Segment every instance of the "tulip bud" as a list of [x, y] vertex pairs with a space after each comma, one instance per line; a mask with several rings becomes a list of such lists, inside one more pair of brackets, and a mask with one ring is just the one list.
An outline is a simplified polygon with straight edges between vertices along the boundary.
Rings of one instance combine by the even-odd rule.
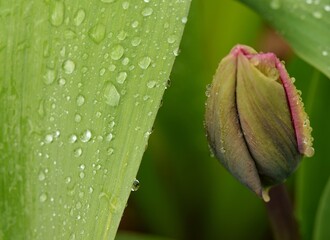
[[312, 145], [311, 129], [308, 117], [304, 109], [299, 92], [295, 87], [282, 62], [272, 53], [258, 53], [250, 47], [242, 45], [237, 45], [231, 51], [220, 63], [208, 92], [208, 98], [206, 103], [205, 126], [210, 147], [214, 154], [232, 175], [266, 201], [269, 201], [268, 190], [271, 186], [284, 182], [295, 170], [303, 156], [311, 157], [314, 153]]

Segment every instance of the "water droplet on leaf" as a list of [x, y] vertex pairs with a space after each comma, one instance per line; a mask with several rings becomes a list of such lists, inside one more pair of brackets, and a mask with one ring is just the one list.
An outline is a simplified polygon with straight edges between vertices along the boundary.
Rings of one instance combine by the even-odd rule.
[[156, 85], [156, 81], [150, 81], [147, 83], [147, 87], [150, 88], [154, 88]]
[[98, 24], [94, 26], [89, 30], [89, 36], [94, 42], [98, 44], [105, 38], [106, 30], [105, 26], [102, 24]]
[[104, 94], [105, 99], [107, 104], [111, 106], [118, 106], [120, 99], [120, 95], [118, 91], [114, 85], [112, 83], [108, 82], [105, 87]]
[[70, 59], [66, 60], [63, 64], [63, 66], [62, 66], [65, 73], [68, 74], [72, 74], [75, 69], [75, 63], [71, 60]]
[[39, 197], [40, 202], [45, 202], [47, 199], [47, 194], [46, 193], [42, 193]]
[[82, 106], [84, 104], [85, 100], [84, 96], [82, 95], [78, 95], [76, 101], [78, 106]]
[[49, 134], [45, 136], [45, 143], [48, 144], [53, 142], [53, 135], [51, 134]]
[[131, 191], [137, 191], [138, 190], [140, 186], [140, 183], [136, 178], [133, 182], [132, 186]]
[[74, 134], [73, 134], [69, 136], [69, 143], [75, 143], [77, 140], [77, 136]]
[[120, 45], [116, 45], [112, 50], [110, 55], [113, 60], [118, 60], [123, 56], [124, 52], [124, 48]]
[[125, 72], [120, 72], [117, 77], [117, 81], [119, 84], [123, 84], [125, 81], [127, 77], [127, 73]]
[[51, 7], [51, 11], [50, 20], [51, 24], [55, 26], [59, 26], [63, 23], [64, 17], [64, 3], [59, 1], [52, 1]]
[[74, 150], [74, 156], [76, 157], [80, 157], [82, 154], [82, 149], [80, 148], [78, 148]]
[[91, 139], [92, 135], [91, 131], [87, 129], [88, 130], [84, 131], [80, 137], [80, 140], [83, 142], [87, 142]]
[[139, 24], [139, 22], [138, 21], [134, 21], [131, 25], [133, 28], [137, 28]]
[[42, 171], [40, 171], [38, 176], [38, 180], [40, 181], [44, 181], [46, 177], [44, 172]]
[[76, 13], [74, 18], [73, 21], [76, 26], [80, 26], [83, 21], [84, 21], [85, 17], [85, 15], [86, 15], [84, 10], [83, 9], [79, 9]]
[[144, 57], [138, 62], [138, 66], [139, 65], [141, 69], [147, 69], [149, 66], [151, 62], [151, 58], [149, 57]]
[[153, 9], [149, 7], [143, 9], [141, 14], [144, 16], [149, 16], [153, 13]]
[[141, 42], [141, 38], [137, 37], [134, 37], [131, 42], [132, 46], [134, 46], [134, 47], [139, 45]]
[[46, 73], [43, 78], [45, 84], [49, 85], [53, 83], [56, 77], [56, 74], [54, 70], [48, 69]]
[[183, 17], [181, 20], [182, 23], [185, 24], [186, 24], [188, 20], [187, 17]]
[[126, 10], [129, 8], [129, 2], [126, 1], [122, 3], [122, 7], [125, 11]]

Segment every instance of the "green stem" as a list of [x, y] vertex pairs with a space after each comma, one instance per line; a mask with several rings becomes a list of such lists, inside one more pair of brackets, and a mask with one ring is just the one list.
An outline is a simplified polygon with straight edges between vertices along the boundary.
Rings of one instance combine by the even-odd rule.
[[266, 207], [270, 221], [274, 236], [274, 240], [299, 240], [300, 238], [298, 227], [296, 220], [293, 213], [293, 207], [289, 196], [284, 184], [271, 188], [270, 193], [270, 202], [266, 203]]

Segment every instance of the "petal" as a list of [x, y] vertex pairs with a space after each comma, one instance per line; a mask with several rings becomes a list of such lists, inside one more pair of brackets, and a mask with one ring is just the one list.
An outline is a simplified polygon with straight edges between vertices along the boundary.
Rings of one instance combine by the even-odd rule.
[[296, 168], [301, 156], [298, 151], [295, 133], [291, 119], [291, 116], [283, 86], [278, 78], [279, 75], [276, 69], [276, 56], [272, 54], [260, 54], [253, 56], [247, 56], [242, 54], [238, 54], [237, 89], [237, 105], [239, 118], [248, 148], [256, 164], [263, 185], [267, 186], [283, 182]]
[[213, 80], [209, 93], [206, 105], [205, 125], [210, 146], [215, 155], [226, 168], [241, 182], [247, 186], [258, 195], [262, 198], [262, 188], [256, 167], [247, 147], [240, 127], [237, 113], [236, 98], [236, 56], [232, 53], [221, 61]]
[[300, 98], [300, 93], [296, 88], [290, 78], [285, 68], [281, 62], [277, 60], [276, 65], [277, 69], [279, 70], [280, 78], [283, 84], [285, 91], [291, 114], [296, 136], [299, 152], [304, 155], [311, 158], [314, 154], [314, 149], [312, 146], [313, 139], [311, 135], [312, 127], [311, 129], [309, 119], [304, 109], [301, 97]]

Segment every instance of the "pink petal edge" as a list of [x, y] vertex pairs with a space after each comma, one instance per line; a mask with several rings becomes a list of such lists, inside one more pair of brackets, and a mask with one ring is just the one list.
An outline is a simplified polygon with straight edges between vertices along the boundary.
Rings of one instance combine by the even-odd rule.
[[300, 153], [308, 157], [314, 156], [314, 150], [312, 144], [311, 129], [309, 125], [309, 120], [307, 115], [305, 111], [299, 94], [297, 90], [289, 76], [284, 66], [278, 58], [276, 61], [276, 68], [278, 69], [283, 86], [286, 94], [289, 107], [296, 135], [297, 145], [298, 143], [298, 149]]
[[261, 61], [269, 61], [274, 63], [279, 73], [280, 78], [285, 91], [293, 125], [295, 131], [298, 148], [299, 153], [308, 157], [314, 156], [314, 150], [312, 144], [313, 139], [311, 136], [311, 128], [309, 124], [309, 120], [307, 115], [305, 111], [299, 94], [283, 64], [276, 56], [274, 53], [257, 53], [254, 49], [244, 45], [236, 45], [230, 52], [233, 56], [237, 57], [238, 54], [242, 54], [250, 59], [255, 56], [259, 55]]

